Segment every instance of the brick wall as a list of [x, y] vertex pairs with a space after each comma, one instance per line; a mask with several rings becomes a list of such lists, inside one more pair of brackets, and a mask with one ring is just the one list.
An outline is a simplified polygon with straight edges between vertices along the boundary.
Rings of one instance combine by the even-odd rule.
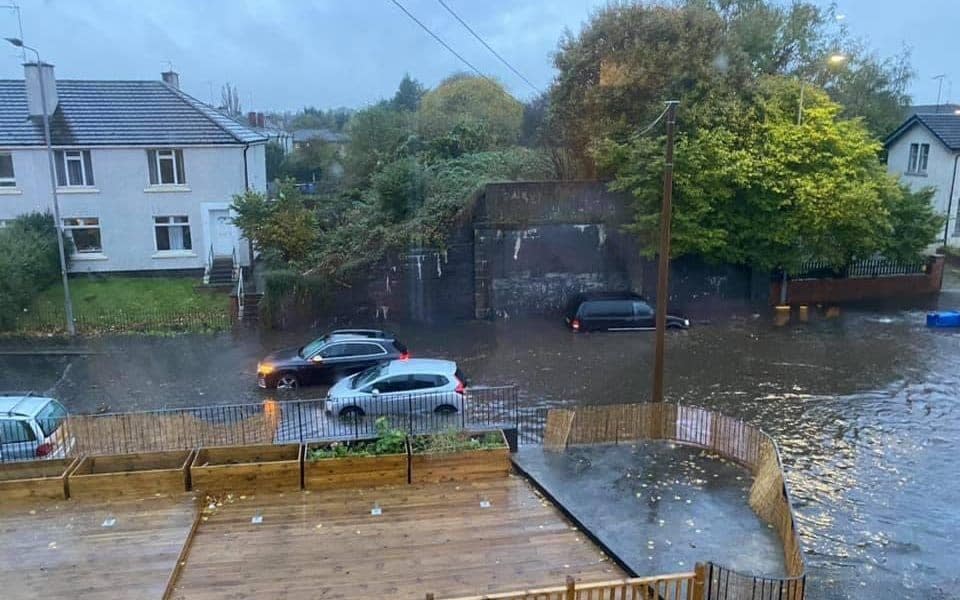
[[[841, 303], [888, 298], [929, 295], [939, 292], [941, 286], [944, 264], [944, 256], [931, 256], [927, 266], [927, 273], [919, 275], [903, 275], [872, 278], [812, 279], [789, 281], [787, 287], [787, 305]], [[777, 281], [770, 284], [769, 304], [774, 305], [779, 304], [781, 282]]]

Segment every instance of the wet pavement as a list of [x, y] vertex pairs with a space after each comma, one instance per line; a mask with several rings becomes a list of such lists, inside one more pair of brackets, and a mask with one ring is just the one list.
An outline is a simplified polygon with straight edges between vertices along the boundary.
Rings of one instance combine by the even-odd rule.
[[776, 532], [761, 521], [748, 505], [752, 476], [743, 467], [695, 449], [664, 442], [644, 442], [636, 444], [573, 447], [562, 453], [546, 452], [535, 446], [523, 447], [515, 458], [518, 465], [639, 576], [690, 571], [695, 563], [710, 560], [739, 572], [775, 577], [785, 575], [782, 546]]
[[[960, 598], [960, 570], [955, 552], [960, 533], [960, 468], [960, 331], [926, 329], [923, 306], [846, 309], [835, 319], [813, 310], [809, 321], [776, 327], [768, 313], [697, 317], [694, 329], [667, 335], [667, 400], [712, 408], [761, 426], [780, 443], [810, 569], [810, 598]], [[96, 354], [63, 356], [0, 355], [0, 389], [49, 390], [75, 412], [258, 402], [266, 396], [253, 385], [256, 360], [271, 349], [300, 344], [318, 332], [272, 334], [247, 333], [159, 338], [132, 336], [85, 340], [72, 347]], [[550, 318], [438, 325], [391, 324], [416, 357], [442, 356], [457, 359], [473, 384], [518, 384], [524, 406], [641, 402], [650, 397], [653, 334], [641, 333], [573, 335]], [[0, 341], [0, 348], [19, 351], [64, 347], [62, 340]], [[938, 302], [942, 308], [960, 308], [960, 278], [953, 274]], [[323, 389], [306, 389], [298, 397], [323, 397]]]

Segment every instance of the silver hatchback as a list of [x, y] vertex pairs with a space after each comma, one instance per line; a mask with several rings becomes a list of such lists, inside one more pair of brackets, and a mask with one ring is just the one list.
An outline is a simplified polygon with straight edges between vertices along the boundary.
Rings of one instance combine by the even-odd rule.
[[0, 394], [0, 462], [66, 457], [72, 448], [73, 441], [66, 432], [67, 411], [56, 399], [35, 396], [29, 393]]
[[329, 390], [326, 406], [327, 413], [338, 416], [391, 415], [412, 412], [434, 412], [442, 414], [453, 414], [463, 410], [463, 400], [466, 393], [465, 379], [454, 361], [429, 359], [400, 359], [380, 364], [340, 381]]

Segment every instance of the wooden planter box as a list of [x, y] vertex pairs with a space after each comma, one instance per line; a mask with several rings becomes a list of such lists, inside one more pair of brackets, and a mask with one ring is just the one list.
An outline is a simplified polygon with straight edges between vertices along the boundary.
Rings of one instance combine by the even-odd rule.
[[[502, 431], [497, 431], [505, 445], [501, 448], [472, 450], [444, 453], [417, 453], [411, 449], [410, 462], [410, 483], [427, 483], [471, 481], [506, 477], [511, 470], [510, 451]], [[477, 433], [472, 436], [483, 436], [487, 433]]]
[[296, 444], [280, 445], [228, 446], [198, 449], [190, 469], [192, 488], [209, 494], [222, 493], [261, 493], [295, 491], [301, 489], [303, 446]]
[[67, 473], [77, 461], [74, 457], [64, 459], [41, 460], [0, 464], [0, 505], [10, 502], [22, 500], [47, 499], [64, 499], [69, 497], [69, 492], [67, 484]]
[[[408, 453], [373, 456], [351, 456], [335, 458], [309, 459], [310, 451], [319, 448], [329, 447], [331, 443], [314, 443], [307, 446], [304, 456], [303, 477], [304, 489], [311, 490], [364, 488], [391, 485], [404, 485], [408, 483], [409, 462]], [[357, 440], [362, 443], [376, 440]]]
[[68, 477], [68, 481], [71, 497], [79, 499], [92, 498], [106, 499], [124, 497], [146, 498], [158, 495], [173, 495], [180, 494], [190, 489], [188, 466], [193, 455], [192, 451], [183, 450], [100, 456], [86, 456], [79, 461]]

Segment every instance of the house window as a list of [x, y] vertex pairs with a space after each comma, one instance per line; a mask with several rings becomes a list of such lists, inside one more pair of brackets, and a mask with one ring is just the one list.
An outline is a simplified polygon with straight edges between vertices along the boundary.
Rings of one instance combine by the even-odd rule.
[[167, 251], [192, 250], [192, 244], [188, 216], [161, 216], [154, 217], [155, 225], [155, 232], [156, 246], [158, 251]]
[[76, 253], [80, 254], [89, 253], [98, 253], [102, 252], [101, 236], [99, 218], [65, 218], [63, 221], [64, 230], [67, 236], [72, 240]]
[[186, 184], [183, 160], [183, 155], [181, 150], [148, 150], [148, 165], [150, 181], [150, 185], [182, 185]]
[[16, 185], [12, 156], [10, 153], [0, 153], [0, 187], [15, 187]]
[[910, 145], [907, 173], [926, 174], [927, 170], [930, 145], [926, 144], [915, 143]]
[[57, 185], [61, 187], [88, 187], [94, 185], [91, 155], [89, 150], [80, 150], [55, 151], [56, 165]]

